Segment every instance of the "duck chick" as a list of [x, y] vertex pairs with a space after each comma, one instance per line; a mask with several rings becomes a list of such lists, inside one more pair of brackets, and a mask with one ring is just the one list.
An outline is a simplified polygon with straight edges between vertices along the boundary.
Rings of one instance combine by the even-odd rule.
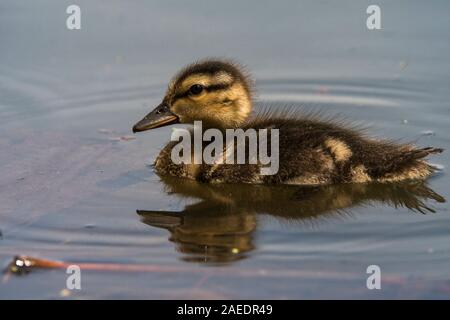
[[341, 183], [387, 182], [427, 178], [436, 169], [423, 159], [431, 154], [441, 153], [444, 149], [431, 147], [419, 148], [413, 145], [396, 143], [391, 141], [371, 139], [359, 130], [338, 121], [325, 120], [319, 116], [303, 115], [299, 113], [271, 111], [253, 114], [252, 81], [243, 68], [233, 62], [222, 60], [204, 60], [189, 65], [179, 72], [170, 82], [162, 103], [140, 121], [133, 128], [133, 132], [143, 131], [175, 123], [184, 123], [191, 124], [195, 121], [202, 121], [203, 129], [214, 128], [224, 131], [229, 128], [254, 129], [279, 129], [279, 171], [272, 175], [260, 175], [261, 164], [175, 164], [171, 159], [171, 150], [178, 143], [172, 141], [161, 151], [155, 162], [155, 168], [158, 174], [187, 178], [204, 182], [219, 183], [255, 183], [278, 184], [314, 185]]

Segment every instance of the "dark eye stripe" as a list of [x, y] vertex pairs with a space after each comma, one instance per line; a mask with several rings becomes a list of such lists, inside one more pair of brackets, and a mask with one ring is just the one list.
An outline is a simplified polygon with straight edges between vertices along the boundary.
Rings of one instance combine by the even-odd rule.
[[[224, 90], [230, 87], [233, 83], [229, 83], [231, 84], [216, 84], [205, 87], [204, 88], [207, 92], [211, 92], [215, 91]], [[172, 104], [176, 102], [178, 100], [186, 97], [190, 95], [189, 88], [186, 92], [175, 94], [172, 100]]]
[[211, 85], [205, 88], [208, 92], [210, 92], [222, 90], [229, 88], [232, 84], [232, 83], [228, 84], [219, 84]]

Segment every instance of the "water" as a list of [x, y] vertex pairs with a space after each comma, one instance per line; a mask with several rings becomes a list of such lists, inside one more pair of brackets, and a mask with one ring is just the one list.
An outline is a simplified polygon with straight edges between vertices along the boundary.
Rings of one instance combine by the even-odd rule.
[[[371, 126], [372, 135], [415, 141], [418, 145], [449, 148], [450, 44], [447, 40], [450, 27], [448, 2], [398, 1], [377, 1], [382, 9], [382, 31], [368, 31], [365, 26], [367, 2], [300, 1], [252, 1], [241, 4], [212, 1], [186, 6], [176, 2], [109, 1], [107, 6], [101, 2], [77, 1], [82, 10], [82, 30], [69, 32], [65, 27], [65, 9], [72, 1], [3, 1], [0, 7], [0, 151], [0, 259], [5, 267], [17, 254], [76, 263], [138, 266], [136, 271], [106, 271], [82, 270], [82, 290], [69, 292], [69, 298], [448, 298], [450, 294], [450, 214], [445, 199], [449, 198], [447, 169], [450, 161], [447, 152], [430, 160], [444, 168], [425, 185], [415, 184], [384, 186], [336, 186], [325, 188], [270, 188], [262, 186], [208, 186], [159, 178], [149, 166], [169, 137], [171, 128], [164, 128], [131, 137], [131, 126], [160, 102], [168, 80], [182, 65], [206, 56], [230, 56], [246, 64], [256, 79], [259, 105], [302, 105], [310, 109], [319, 108]], [[23, 276], [4, 277], [0, 287], [0, 298], [59, 298], [67, 296], [65, 270], [36, 270]], [[382, 290], [366, 289], [366, 268], [374, 263], [382, 270]]]

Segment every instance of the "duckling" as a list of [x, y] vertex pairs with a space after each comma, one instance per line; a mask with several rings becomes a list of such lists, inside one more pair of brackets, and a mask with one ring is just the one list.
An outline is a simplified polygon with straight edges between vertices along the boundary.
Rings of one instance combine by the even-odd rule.
[[235, 62], [217, 59], [207, 59], [190, 64], [179, 72], [170, 82], [162, 103], [140, 121], [133, 128], [133, 132], [138, 132], [178, 123], [191, 124], [195, 121], [202, 121], [203, 130], [213, 127], [224, 132], [227, 129], [279, 129], [279, 170], [274, 175], [264, 175], [260, 173], [261, 164], [175, 164], [171, 158], [171, 150], [178, 142], [172, 141], [162, 149], [154, 164], [157, 173], [162, 176], [168, 175], [212, 183], [289, 184], [300, 185], [325, 185], [339, 183], [389, 182], [407, 180], [424, 180], [434, 172], [435, 168], [423, 159], [429, 155], [441, 153], [444, 149], [431, 147], [419, 148], [410, 144], [403, 144], [387, 140], [378, 140], [368, 137], [363, 131], [336, 120], [324, 119], [321, 115], [302, 114], [298, 112], [275, 111], [271, 110], [257, 113], [253, 112], [253, 82], [244, 68]]

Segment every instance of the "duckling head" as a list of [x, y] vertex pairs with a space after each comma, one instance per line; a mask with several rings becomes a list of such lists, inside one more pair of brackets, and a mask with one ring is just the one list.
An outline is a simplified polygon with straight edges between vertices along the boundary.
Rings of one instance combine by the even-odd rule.
[[223, 129], [240, 127], [250, 115], [252, 107], [251, 80], [239, 65], [233, 62], [222, 60], [203, 60], [187, 66], [178, 73], [170, 82], [162, 103], [140, 121], [133, 128], [133, 132], [139, 132], [176, 123], [184, 123], [191, 124], [195, 121], [202, 121], [203, 128], [214, 128]]

